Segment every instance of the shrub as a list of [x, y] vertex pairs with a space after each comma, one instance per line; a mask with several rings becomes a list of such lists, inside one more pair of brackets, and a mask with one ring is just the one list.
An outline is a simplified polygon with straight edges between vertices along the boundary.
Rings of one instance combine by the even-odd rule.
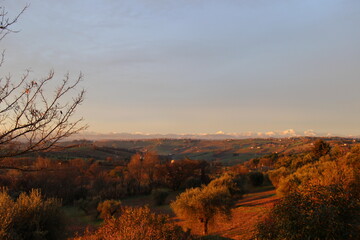
[[307, 189], [300, 191], [293, 191], [286, 196], [272, 209], [268, 215], [257, 227], [257, 239], [313, 239], [360, 239], [360, 232], [359, 228], [360, 220], [360, 200], [355, 190], [351, 191], [345, 189], [341, 184], [336, 185], [324, 186], [311, 186]]
[[148, 207], [132, 208], [134, 207], [125, 207], [120, 218], [108, 218], [104, 223], [95, 233], [82, 237], [76, 239], [81, 240], [151, 240], [183, 240], [190, 239], [189, 234], [184, 232], [180, 227], [172, 223], [169, 223], [167, 216], [158, 214], [152, 213]]
[[326, 155], [330, 152], [331, 148], [330, 144], [321, 139], [319, 139], [315, 141], [313, 145], [312, 153], [315, 159], [319, 159], [321, 157]]
[[290, 174], [290, 171], [285, 167], [281, 167], [279, 168], [268, 172], [269, 178], [271, 182], [274, 187], [278, 187], [280, 182], [282, 178], [284, 178]]
[[105, 219], [107, 219], [113, 217], [119, 217], [121, 213], [122, 208], [121, 203], [121, 201], [113, 200], [106, 200], [104, 201], [99, 203], [97, 209], [99, 213], [100, 218]]
[[346, 159], [340, 159], [336, 161], [322, 161], [308, 164], [300, 168], [295, 172], [291, 174], [284, 178], [281, 178], [279, 182], [277, 192], [281, 195], [285, 195], [292, 191], [297, 189], [301, 190], [309, 185], [314, 185], [327, 186], [331, 185], [340, 184], [345, 188], [349, 188], [355, 184], [359, 184], [356, 180], [359, 172], [356, 168], [348, 164]]
[[50, 240], [61, 239], [63, 227], [64, 226], [61, 211], [60, 213], [61, 201], [52, 198], [44, 200], [39, 190], [32, 190], [29, 194], [23, 193], [14, 201], [4, 189], [0, 193], [0, 239], [12, 240], [13, 239], [43, 240], [47, 239]]
[[235, 196], [239, 198], [243, 195], [242, 194], [244, 191], [243, 181], [241, 181], [241, 178], [235, 178], [233, 175], [229, 174], [226, 173], [220, 177], [213, 180], [208, 184], [208, 188], [209, 187], [221, 188], [224, 187], [229, 190], [229, 192], [233, 198]]

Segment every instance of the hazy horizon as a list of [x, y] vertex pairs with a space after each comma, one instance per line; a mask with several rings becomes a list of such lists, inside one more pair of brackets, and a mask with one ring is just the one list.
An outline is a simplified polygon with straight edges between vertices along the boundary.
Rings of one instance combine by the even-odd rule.
[[158, 134], [207, 133], [279, 132], [292, 129], [297, 132], [313, 131], [322, 134], [347, 135], [359, 136], [360, 132], [358, 125], [360, 117], [360, 80], [360, 1], [323, 0], [285, 1], [246, 0], [242, 1], [228, 0], [221, 1], [189, 0], [150, 1], [142, 0], [91, 0], [86, 2], [78, 0], [14, 0], [2, 2], [12, 17], [30, 2], [29, 7], [13, 28], [20, 33], [11, 34], [2, 41], [1, 49], [6, 49], [5, 62], [0, 76], [10, 75], [17, 80], [26, 69], [32, 69], [31, 78], [42, 78], [53, 68], [59, 82], [68, 71], [74, 79], [81, 70], [85, 77], [81, 84], [87, 91], [85, 102], [77, 111], [77, 116], [83, 116], [90, 127], [87, 131], [100, 133], [119, 132], [138, 132]]
[[282, 131], [260, 132], [251, 132], [229, 133], [219, 131], [215, 133], [169, 133], [163, 134], [159, 133], [129, 132], [115, 132], [103, 133], [86, 131], [79, 134], [74, 135], [69, 138], [65, 139], [65, 141], [70, 140], [115, 140], [140, 140], [163, 139], [172, 139], [176, 140], [183, 139], [216, 140], [241, 139], [263, 139], [278, 138], [276, 139], [287, 138], [312, 137], [321, 138], [332, 138], [336, 137], [345, 138], [359, 139], [360, 135], [346, 135], [327, 133], [318, 133], [310, 130], [310, 131], [299, 132], [292, 129]]

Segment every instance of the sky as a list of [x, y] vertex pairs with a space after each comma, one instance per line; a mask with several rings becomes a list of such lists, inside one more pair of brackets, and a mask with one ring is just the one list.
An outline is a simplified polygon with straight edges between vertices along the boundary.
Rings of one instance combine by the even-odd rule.
[[281, 131], [294, 128], [297, 132], [308, 131], [341, 135], [360, 135], [360, 1], [354, 0], [135, 0], [1, 0], [0, 5], [4, 6], [12, 17], [27, 4], [31, 4], [13, 28], [20, 32], [9, 35], [0, 42], [0, 49], [6, 49], [5, 62], [0, 71], [1, 77], [10, 73], [15, 81], [27, 69], [31, 69], [31, 77], [35, 79], [43, 77], [53, 68], [56, 74], [55, 83], [60, 82], [67, 71], [74, 79], [81, 71], [85, 76], [80, 85], [86, 90], [86, 99], [77, 112], [77, 117], [84, 117], [90, 131], [102, 133], [116, 132], [173, 133], [215, 133], [219, 131], [227, 133]]

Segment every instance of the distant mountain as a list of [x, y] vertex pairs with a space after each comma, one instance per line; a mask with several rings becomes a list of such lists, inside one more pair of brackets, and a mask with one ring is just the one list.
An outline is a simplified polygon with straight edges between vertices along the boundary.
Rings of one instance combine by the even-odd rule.
[[219, 131], [215, 133], [184, 134], [159, 134], [137, 133], [111, 133], [103, 134], [105, 133], [87, 132], [73, 136], [69, 139], [101, 140], [124, 140], [147, 139], [190, 139], [213, 140], [236, 139], [261, 138], [275, 138], [298, 137], [306, 136], [311, 137], [330, 137], [335, 135], [328, 133], [317, 133], [312, 130], [307, 130], [302, 132], [298, 132], [292, 129], [288, 129], [283, 131], [253, 132], [231, 133], [226, 133], [222, 131]]

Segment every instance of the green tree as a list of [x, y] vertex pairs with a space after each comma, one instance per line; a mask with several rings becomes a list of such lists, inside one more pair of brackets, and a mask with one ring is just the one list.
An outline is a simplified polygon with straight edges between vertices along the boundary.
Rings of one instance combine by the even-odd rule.
[[214, 216], [222, 215], [231, 218], [231, 209], [233, 202], [229, 189], [225, 186], [204, 186], [200, 188], [196, 188], [188, 189], [177, 197], [175, 201], [171, 203], [171, 207], [176, 215], [187, 220], [194, 221], [200, 223], [203, 227], [203, 232], [205, 236], [208, 232], [208, 226], [211, 221], [216, 217]]

